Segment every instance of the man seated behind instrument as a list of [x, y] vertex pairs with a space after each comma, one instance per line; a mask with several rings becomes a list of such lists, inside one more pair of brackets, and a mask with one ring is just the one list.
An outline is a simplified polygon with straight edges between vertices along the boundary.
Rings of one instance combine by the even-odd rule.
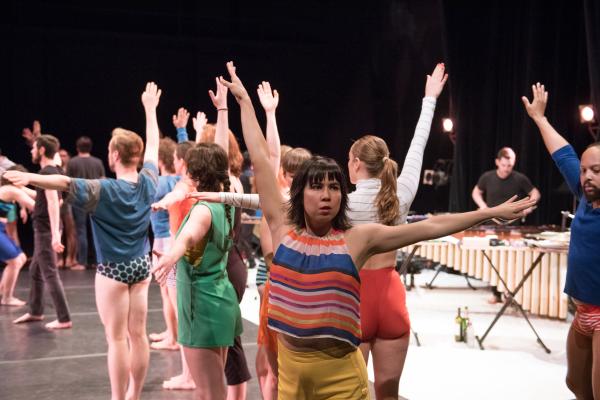
[[[472, 198], [479, 208], [484, 208], [493, 207], [502, 203], [516, 194], [520, 198], [527, 196], [539, 201], [541, 194], [524, 174], [513, 170], [516, 159], [516, 154], [510, 147], [503, 147], [499, 151], [495, 160], [496, 169], [488, 171], [482, 174], [472, 192]], [[528, 213], [534, 210], [530, 209]]]

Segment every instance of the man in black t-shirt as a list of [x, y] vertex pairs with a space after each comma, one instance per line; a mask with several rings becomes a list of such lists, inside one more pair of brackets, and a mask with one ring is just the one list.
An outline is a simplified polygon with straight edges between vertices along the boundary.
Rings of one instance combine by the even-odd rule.
[[516, 195], [520, 198], [527, 196], [537, 200], [541, 197], [539, 192], [525, 175], [517, 171], [513, 170], [516, 159], [515, 151], [508, 147], [504, 147], [499, 151], [495, 162], [496, 166], [495, 170], [488, 171], [482, 174], [472, 192], [472, 197], [475, 203], [482, 209], [499, 205]]
[[[59, 207], [60, 207], [60, 196], [58, 190], [46, 190], [37, 188], [35, 205], [32, 215], [32, 219], [34, 234], [34, 253], [29, 267], [30, 279], [29, 312], [13, 321], [15, 324], [43, 320], [44, 302], [44, 287], [48, 287], [58, 319], [45, 325], [47, 329], [67, 329], [72, 327], [68, 305], [62, 284], [56, 265], [56, 253], [61, 253], [64, 249], [61, 241]], [[40, 164], [41, 169], [39, 173], [44, 175], [61, 174], [61, 169], [56, 166], [53, 159], [59, 148], [59, 141], [52, 135], [40, 135], [35, 140], [31, 151], [33, 164]]]
[[[482, 174], [472, 192], [472, 197], [475, 203], [482, 209], [499, 205], [516, 195], [521, 198], [529, 195], [532, 199], [539, 200], [541, 196], [539, 191], [535, 188], [529, 179], [522, 173], [513, 170], [516, 159], [516, 154], [510, 147], [503, 147], [498, 153], [495, 161], [496, 169], [488, 171]], [[492, 291], [494, 295], [489, 301], [491, 303], [501, 302], [502, 298], [501, 293], [493, 286]], [[533, 208], [526, 210], [527, 214], [533, 211]], [[512, 223], [518, 224], [521, 222], [517, 220]]]
[[[78, 155], [72, 158], [67, 167], [66, 174], [70, 177], [74, 178], [93, 179], [105, 178], [105, 170], [102, 161], [98, 158], [91, 155], [92, 141], [88, 136], [82, 136], [76, 142], [76, 147]], [[72, 211], [77, 232], [78, 248], [77, 256], [78, 264], [71, 269], [83, 269], [90, 264], [88, 258], [88, 234], [89, 213], [73, 204]]]

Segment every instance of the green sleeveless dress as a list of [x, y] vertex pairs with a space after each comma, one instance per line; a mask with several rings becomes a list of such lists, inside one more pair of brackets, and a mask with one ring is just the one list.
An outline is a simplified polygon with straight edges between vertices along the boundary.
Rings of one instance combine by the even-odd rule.
[[[201, 348], [227, 347], [233, 345], [235, 337], [242, 333], [242, 326], [241, 315], [236, 293], [228, 278], [226, 270], [228, 255], [232, 242], [228, 235], [231, 228], [226, 217], [224, 205], [211, 203], [198, 202], [190, 210], [179, 230], [186, 224], [193, 209], [200, 205], [208, 207], [212, 216], [211, 227], [204, 240], [193, 248], [187, 250], [185, 254], [177, 263], [178, 342], [183, 346]], [[231, 219], [233, 223], [233, 209]]]

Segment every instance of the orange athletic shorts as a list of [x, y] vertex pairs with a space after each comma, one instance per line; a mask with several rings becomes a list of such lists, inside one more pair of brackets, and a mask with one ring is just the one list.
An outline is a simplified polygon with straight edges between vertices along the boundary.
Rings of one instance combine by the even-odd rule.
[[376, 338], [385, 339], [397, 339], [410, 332], [410, 322], [406, 302], [406, 291], [401, 279], [393, 266], [379, 269], [364, 269], [360, 271], [361, 287], [360, 307], [362, 338], [362, 342], [368, 342]]
[[[257, 343], [260, 345], [264, 346], [272, 352], [277, 353], [278, 347], [277, 334], [278, 333], [268, 328], [268, 306], [270, 287], [270, 279], [267, 280], [264, 286], [263, 295], [260, 306], [259, 317], [259, 323]], [[270, 254], [265, 257], [265, 261], [269, 270], [273, 255]]]
[[572, 324], [574, 329], [579, 333], [585, 336], [592, 337], [595, 331], [600, 331], [600, 306], [587, 304], [576, 301], [576, 312], [574, 320]]

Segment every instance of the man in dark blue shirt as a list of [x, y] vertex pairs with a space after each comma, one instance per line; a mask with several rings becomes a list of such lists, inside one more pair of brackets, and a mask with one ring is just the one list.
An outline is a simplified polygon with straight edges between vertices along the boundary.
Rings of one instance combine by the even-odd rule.
[[565, 292], [572, 297], [577, 306], [577, 311], [567, 338], [567, 359], [568, 367], [566, 384], [578, 399], [600, 399], [600, 142], [592, 143], [583, 153], [580, 161], [571, 145], [552, 127], [544, 115], [548, 94], [543, 86], [538, 83], [533, 86], [533, 100], [531, 104], [526, 97], [522, 98], [527, 112], [538, 127], [544, 142], [572, 192], [580, 201], [572, 224]]

